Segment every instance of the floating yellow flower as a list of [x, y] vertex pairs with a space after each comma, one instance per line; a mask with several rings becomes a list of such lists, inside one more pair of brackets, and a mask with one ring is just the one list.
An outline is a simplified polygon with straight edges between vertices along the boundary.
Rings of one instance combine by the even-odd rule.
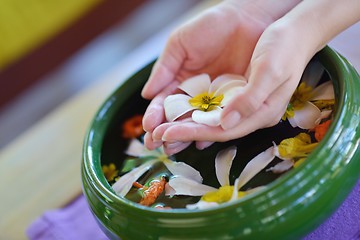
[[317, 86], [324, 71], [324, 68], [318, 63], [311, 63], [304, 72], [304, 75], [298, 87], [294, 93], [282, 118], [284, 120], [288, 119], [288, 120], [293, 127], [299, 127], [303, 129], [312, 129], [324, 118], [328, 117], [332, 111], [332, 108], [334, 104], [334, 93], [333, 86], [331, 81], [327, 81]]
[[118, 174], [118, 170], [116, 168], [115, 164], [111, 163], [108, 165], [104, 165], [102, 166], [102, 170], [107, 180], [108, 181], [110, 182], [114, 180], [114, 179], [117, 175]]
[[164, 106], [166, 118], [169, 122], [174, 121], [188, 112], [193, 111], [191, 116], [193, 121], [211, 126], [216, 126], [220, 125], [220, 118], [222, 109], [236, 94], [239, 90], [247, 84], [243, 76], [229, 74], [221, 75], [211, 82], [209, 75], [205, 74], [201, 74], [188, 79], [179, 85], [179, 88], [186, 94], [175, 94], [167, 97], [164, 102]]
[[279, 145], [275, 148], [276, 152], [276, 156], [283, 160], [283, 161], [268, 169], [270, 171], [277, 173], [281, 173], [286, 171], [293, 167], [296, 167], [300, 165], [315, 148], [318, 144], [318, 142], [312, 143], [310, 135], [305, 133], [301, 133], [296, 136], [292, 138], [288, 138], [281, 141]]
[[312, 152], [317, 145], [319, 143], [313, 143], [312, 144], [310, 135], [309, 135], [305, 133], [301, 133], [296, 136], [292, 138], [285, 139], [281, 141], [278, 147], [279, 156], [283, 159], [298, 159], [306, 157]]

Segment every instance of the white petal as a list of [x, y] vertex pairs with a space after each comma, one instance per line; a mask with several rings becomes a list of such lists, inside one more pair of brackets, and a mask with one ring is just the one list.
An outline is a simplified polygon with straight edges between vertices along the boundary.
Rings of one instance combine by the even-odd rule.
[[334, 90], [333, 85], [331, 81], [327, 81], [316, 87], [312, 92], [313, 97], [312, 98], [311, 100], [330, 100], [335, 98]]
[[294, 128], [298, 127], [297, 123], [293, 117], [291, 118], [288, 117], [288, 120], [292, 127]]
[[276, 174], [282, 173], [289, 170], [289, 169], [293, 167], [294, 163], [292, 160], [286, 160], [282, 161], [278, 163], [274, 166], [266, 170], [268, 171], [272, 171], [274, 173], [278, 173]]
[[119, 180], [112, 185], [113, 190], [120, 196], [124, 197], [129, 191], [131, 188], [134, 182], [135, 182], [159, 160], [152, 160], [147, 162], [132, 170], [119, 178]]
[[172, 197], [173, 196], [177, 193], [175, 191], [167, 182], [165, 185], [165, 195], [168, 196]]
[[186, 208], [190, 210], [201, 209], [206, 209], [218, 206], [219, 204], [215, 202], [208, 202], [200, 200], [200, 201], [194, 204], [190, 204], [186, 205]]
[[194, 109], [189, 102], [190, 97], [186, 95], [182, 94], [176, 94], [174, 95], [170, 95], [164, 99], [164, 108], [167, 121], [171, 122], [175, 120], [179, 117], [190, 111]]
[[211, 85], [211, 80], [208, 74], [201, 74], [190, 78], [181, 83], [178, 88], [182, 90], [192, 97], [202, 93], [207, 92], [209, 91], [210, 83]]
[[200, 110], [196, 110], [192, 113], [192, 117], [193, 121], [199, 123], [204, 124], [210, 126], [219, 126], [220, 124], [220, 120], [222, 109], [219, 107], [216, 108], [210, 111], [205, 112]]
[[[238, 190], [236, 189], [239, 189], [239, 179], [236, 179], [234, 184], [234, 188], [232, 196], [230, 200], [229, 201], [229, 202], [234, 201], [238, 199]], [[266, 188], [265, 186], [261, 186], [257, 187], [247, 190], [246, 193], [247, 195], [257, 192]]]
[[145, 156], [149, 154], [149, 150], [145, 147], [143, 143], [142, 143], [137, 139], [132, 139], [128, 147], [125, 152], [127, 155], [136, 157], [140, 157]]
[[237, 150], [236, 146], [232, 146], [228, 148], [221, 151], [216, 155], [215, 162], [215, 169], [217, 178], [221, 186], [223, 186], [230, 185], [229, 180], [229, 175], [230, 169], [232, 165], [233, 160], [235, 157]]
[[201, 196], [208, 192], [215, 191], [218, 189], [205, 185], [193, 180], [180, 176], [176, 176], [171, 178], [170, 177], [169, 184], [175, 191], [175, 195], [199, 196]]
[[313, 89], [317, 85], [321, 78], [323, 74], [325, 69], [321, 63], [317, 61], [314, 61], [309, 63], [304, 71], [301, 81], [306, 83], [307, 86], [311, 86]]
[[320, 116], [315, 122], [316, 125], [320, 124], [321, 120], [327, 118], [331, 115], [332, 111], [333, 110], [323, 110], [325, 111], [321, 111], [321, 115]]
[[169, 160], [170, 161], [163, 161], [163, 162], [169, 171], [174, 175], [181, 176], [194, 181], [201, 183], [203, 180], [203, 179], [199, 171], [198, 171], [191, 166], [183, 162], [177, 162]]
[[[237, 84], [235, 85], [241, 86], [245, 86], [247, 82], [245, 78], [246, 77], [240, 76], [242, 75], [228, 74], [224, 74], [219, 76], [215, 79], [212, 82], [209, 89], [209, 92], [219, 92], [219, 90], [225, 87], [225, 88], [229, 88], [224, 86], [227, 86], [230, 82], [230, 85]], [[224, 92], [222, 90], [220, 94]]]
[[313, 104], [309, 102], [307, 102], [302, 109], [294, 111], [294, 116], [292, 119], [295, 125], [303, 129], [311, 129], [315, 127], [316, 125], [317, 120], [319, 119], [321, 115], [321, 111]]
[[128, 147], [125, 151], [125, 154], [135, 157], [155, 157], [164, 156], [165, 154], [163, 150], [163, 147], [158, 148], [154, 150], [149, 150], [145, 147], [143, 143], [138, 140], [138, 139], [135, 138], [131, 140]]
[[239, 178], [237, 178], [236, 180], [235, 178], [233, 193], [232, 192], [232, 196], [230, 200], [230, 201], [234, 201], [234, 200], [238, 199], [238, 192], [241, 187], [239, 184]]
[[250, 180], [258, 173], [263, 169], [275, 158], [274, 147], [272, 146], [263, 152], [259, 154], [254, 158], [248, 162], [248, 163], [243, 170], [238, 178], [239, 182], [237, 188], [238, 190]]
[[221, 105], [222, 107], [227, 105], [233, 98], [240, 94], [244, 91], [244, 87], [242, 86], [236, 86], [226, 90], [226, 92], [224, 92], [224, 97], [221, 103]]

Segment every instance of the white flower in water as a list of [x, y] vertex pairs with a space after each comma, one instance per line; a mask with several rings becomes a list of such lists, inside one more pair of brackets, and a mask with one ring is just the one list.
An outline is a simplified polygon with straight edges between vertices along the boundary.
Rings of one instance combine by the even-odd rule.
[[249, 162], [245, 167], [238, 178], [235, 181], [234, 187], [229, 184], [229, 175], [231, 166], [237, 150], [236, 147], [233, 146], [219, 152], [216, 157], [215, 161], [216, 175], [218, 180], [221, 185], [219, 189], [205, 185], [198, 181], [181, 176], [177, 176], [170, 178], [169, 184], [171, 188], [171, 192], [167, 194], [176, 195], [202, 196], [201, 200], [197, 203], [186, 206], [189, 209], [194, 209], [198, 208], [201, 209], [216, 206], [221, 203], [235, 200], [241, 197], [258, 190], [257, 188], [247, 191], [239, 191], [242, 186], [243, 186], [270, 163], [275, 158], [274, 147], [271, 147], [258, 155]]
[[133, 139], [130, 143], [128, 149], [124, 152], [131, 156], [147, 159], [150, 159], [139, 166], [133, 169], [129, 172], [120, 177], [112, 186], [113, 190], [120, 196], [124, 197], [130, 190], [134, 182], [135, 182], [157, 162], [162, 162], [173, 175], [183, 176], [187, 178], [195, 179], [197, 181], [202, 181], [202, 178], [200, 174], [197, 170], [183, 162], [177, 162], [170, 160], [161, 148], [155, 150], [149, 151], [138, 139]]
[[209, 75], [205, 74], [201, 74], [188, 79], [179, 85], [179, 89], [185, 92], [185, 94], [175, 94], [167, 97], [164, 102], [165, 113], [167, 121], [171, 122], [174, 121], [188, 112], [192, 111], [192, 119], [193, 121], [211, 126], [220, 126], [220, 119], [222, 108], [246, 85], [246, 81], [243, 76], [230, 74], [221, 75], [211, 82]]
[[319, 62], [310, 63], [305, 71], [301, 81], [298, 87], [294, 93], [289, 103], [286, 111], [282, 119], [287, 119], [293, 127], [299, 127], [303, 129], [313, 129], [323, 119], [327, 117], [331, 114], [334, 101], [334, 93], [332, 81], [325, 82], [316, 87], [324, 71], [324, 69]]

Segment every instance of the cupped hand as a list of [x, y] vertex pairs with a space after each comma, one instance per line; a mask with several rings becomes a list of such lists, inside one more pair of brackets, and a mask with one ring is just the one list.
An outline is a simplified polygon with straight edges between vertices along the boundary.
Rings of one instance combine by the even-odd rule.
[[[291, 8], [298, 1], [289, 1], [281, 7], [277, 6], [267, 7], [261, 3], [270, 1], [225, 1], [217, 6], [208, 10], [195, 19], [176, 30], [171, 36], [164, 51], [154, 66], [152, 73], [142, 92], [142, 96], [152, 100], [145, 113], [143, 121], [143, 125], [146, 132], [145, 145], [151, 149], [161, 146], [165, 140], [164, 146], [168, 154], [177, 152], [188, 146], [191, 141], [197, 141], [197, 147], [201, 149], [211, 144], [212, 141], [224, 141], [232, 138], [234, 131], [227, 130], [220, 127], [214, 128], [188, 122], [167, 123], [161, 126], [165, 121], [163, 103], [165, 98], [177, 91], [177, 85], [188, 77], [202, 73], [208, 73], [212, 78], [225, 73], [231, 73], [244, 75], [249, 65], [255, 47], [261, 35], [267, 27], [286, 12], [287, 8]], [[254, 130], [253, 121], [243, 121], [237, 128], [243, 129], [242, 125], [247, 129], [249, 123]], [[179, 135], [178, 129], [188, 129]], [[249, 112], [253, 106], [249, 104]], [[211, 133], [219, 133], [215, 137]], [[168, 146], [177, 146], [174, 149]], [[245, 133], [249, 131], [240, 130]], [[249, 84], [249, 86], [257, 86]], [[206, 134], [202, 134], [203, 130]]]

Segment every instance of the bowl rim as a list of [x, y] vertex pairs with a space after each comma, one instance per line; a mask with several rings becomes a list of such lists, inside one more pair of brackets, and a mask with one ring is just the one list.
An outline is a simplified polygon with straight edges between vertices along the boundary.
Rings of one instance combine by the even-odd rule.
[[[107, 111], [111, 110], [111, 105], [116, 100], [113, 96], [117, 94], [119, 90], [130, 87], [127, 81], [112, 93], [99, 109], [94, 118], [85, 136], [83, 148], [82, 174], [86, 176], [92, 184], [93, 190], [114, 207], [117, 205], [125, 205], [133, 211], [145, 212], [157, 215], [163, 215], [176, 214], [177, 216], [186, 215], [211, 214], [223, 211], [259, 198], [265, 195], [274, 195], [281, 194], [280, 186], [290, 186], [294, 184], [294, 179], [299, 181], [304, 180], [303, 170], [309, 168], [308, 164], [302, 164], [297, 168], [290, 171], [272, 182], [267, 184], [265, 188], [235, 201], [224, 203], [212, 208], [191, 210], [187, 209], [170, 209], [165, 211], [143, 206], [125, 198], [120, 197], [114, 193], [109, 184], [104, 184], [105, 177], [97, 174], [94, 168], [99, 167], [94, 164], [101, 162], [101, 143], [105, 134], [105, 130], [101, 134], [94, 132], [102, 123], [101, 129], [106, 128], [106, 124], [101, 119]], [[331, 65], [334, 66], [340, 62], [342, 66], [337, 66], [336, 71], [338, 78], [332, 79], [336, 96], [336, 111], [334, 115], [334, 120], [324, 138], [319, 144], [317, 148], [308, 156], [307, 161], [314, 163], [321, 161], [320, 157], [315, 157], [324, 155], [328, 148], [324, 146], [330, 143], [337, 143], [339, 136], [338, 132], [342, 130], [342, 124], [346, 114], [346, 106], [347, 95], [346, 91], [350, 87], [348, 81], [346, 81], [348, 68], [345, 60], [334, 50], [327, 46], [318, 54], [320, 59], [327, 58]], [[151, 68], [153, 62], [144, 67]], [[332, 76], [336, 73], [328, 74]], [[344, 79], [342, 82], [338, 79]], [[136, 74], [129, 78], [136, 76]]]

